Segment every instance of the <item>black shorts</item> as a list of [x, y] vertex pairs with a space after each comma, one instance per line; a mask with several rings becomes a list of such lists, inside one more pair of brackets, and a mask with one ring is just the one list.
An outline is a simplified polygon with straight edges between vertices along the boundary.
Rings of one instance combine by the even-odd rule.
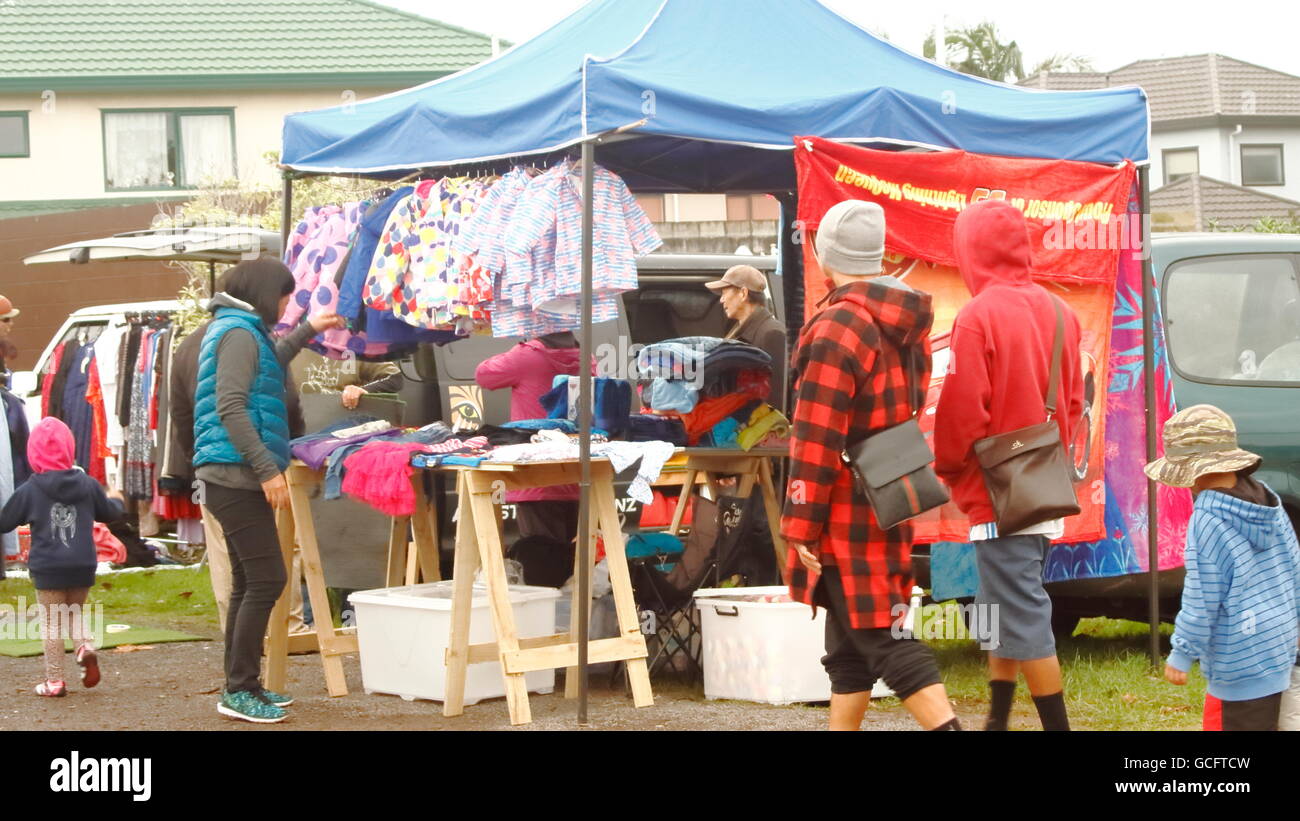
[[1222, 701], [1222, 731], [1278, 731], [1283, 694], [1282, 692], [1268, 696], [1241, 701]]
[[926, 687], [942, 682], [932, 651], [921, 641], [910, 638], [894, 637], [890, 628], [852, 628], [841, 580], [837, 568], [825, 567], [817, 585], [814, 601], [827, 609], [825, 640], [826, 654], [821, 660], [830, 678], [832, 694], [847, 694], [871, 691], [876, 681], [882, 678], [900, 699], [904, 700]]

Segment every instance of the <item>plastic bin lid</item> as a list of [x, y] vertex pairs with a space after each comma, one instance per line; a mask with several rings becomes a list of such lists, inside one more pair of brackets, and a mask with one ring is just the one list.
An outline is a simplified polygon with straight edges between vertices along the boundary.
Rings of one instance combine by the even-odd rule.
[[[348, 598], [352, 603], [374, 604], [444, 610], [450, 609], [455, 581], [446, 580], [432, 583], [353, 592]], [[561, 592], [554, 588], [512, 584], [509, 588], [511, 602], [517, 604], [531, 601], [560, 598]], [[472, 606], [486, 605], [488, 600], [486, 584], [474, 584]]]
[[694, 591], [693, 596], [698, 599], [728, 599], [759, 595], [773, 595], [788, 594], [789, 588], [783, 584], [773, 586], [742, 587], [722, 588], [701, 588]]
[[782, 602], [766, 602], [752, 600], [756, 597], [788, 595], [790, 589], [783, 585], [769, 586], [726, 588], [704, 588], [696, 590], [693, 595], [697, 603], [710, 602], [726, 602], [740, 604], [750, 604], [768, 607], [784, 605], [792, 605], [805, 606], [802, 602], [788, 601]]

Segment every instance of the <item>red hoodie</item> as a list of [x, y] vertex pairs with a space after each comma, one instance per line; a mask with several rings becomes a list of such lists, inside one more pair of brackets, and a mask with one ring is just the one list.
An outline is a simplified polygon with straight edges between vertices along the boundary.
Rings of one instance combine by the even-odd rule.
[[[1001, 201], [982, 201], [961, 212], [954, 227], [954, 247], [963, 278], [973, 297], [957, 314], [951, 339], [951, 360], [937, 407], [934, 442], [937, 474], [952, 488], [954, 501], [974, 525], [992, 522], [995, 518], [973, 448], [974, 441], [1046, 421], [1044, 398], [1049, 378], [1055, 318], [1050, 292], [1030, 279], [1031, 249], [1024, 216], [1016, 207]], [[1083, 408], [1079, 318], [1061, 301], [1065, 321], [1056, 417], [1064, 443], [1069, 443]]]
[[[511, 421], [544, 418], [548, 415], [540, 404], [540, 397], [551, 389], [554, 377], [562, 374], [575, 375], [579, 373], [580, 352], [578, 348], [549, 348], [538, 339], [518, 344], [505, 352], [489, 358], [478, 365], [475, 372], [475, 382], [487, 390], [511, 389]], [[558, 485], [512, 492], [506, 495], [509, 502], [578, 499], [577, 485]]]

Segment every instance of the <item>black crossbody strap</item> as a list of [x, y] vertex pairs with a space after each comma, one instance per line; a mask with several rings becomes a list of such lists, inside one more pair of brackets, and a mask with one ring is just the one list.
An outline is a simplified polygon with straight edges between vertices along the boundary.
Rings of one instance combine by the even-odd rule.
[[914, 365], [917, 346], [907, 346], [899, 349], [904, 355], [904, 367], [909, 383], [909, 394], [913, 399], [910, 409], [909, 417], [916, 417], [924, 407], [925, 393], [925, 387], [919, 384], [921, 380]]
[[1057, 409], [1057, 396], [1059, 384], [1061, 360], [1064, 341], [1064, 318], [1059, 299], [1050, 294], [1055, 312], [1055, 330], [1051, 366], [1048, 386], [1045, 401], [1048, 420], [1053, 418]]

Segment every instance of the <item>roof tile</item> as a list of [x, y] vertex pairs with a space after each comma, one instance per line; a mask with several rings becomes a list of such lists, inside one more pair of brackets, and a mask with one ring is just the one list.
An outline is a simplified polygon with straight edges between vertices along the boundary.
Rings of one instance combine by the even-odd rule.
[[1078, 90], [1133, 85], [1142, 87], [1148, 94], [1153, 122], [1212, 116], [1216, 114], [1247, 114], [1289, 116], [1300, 116], [1300, 77], [1288, 74], [1218, 54], [1205, 54], [1185, 57], [1140, 60], [1108, 73], [1086, 72], [1058, 72], [1037, 74], [1021, 82], [1026, 86], [1055, 90]]
[[491, 38], [364, 0], [23, 0], [0, 4], [0, 88], [4, 79], [154, 76], [190, 77], [239, 74], [312, 74], [342, 72], [450, 72], [464, 69], [491, 56]]

